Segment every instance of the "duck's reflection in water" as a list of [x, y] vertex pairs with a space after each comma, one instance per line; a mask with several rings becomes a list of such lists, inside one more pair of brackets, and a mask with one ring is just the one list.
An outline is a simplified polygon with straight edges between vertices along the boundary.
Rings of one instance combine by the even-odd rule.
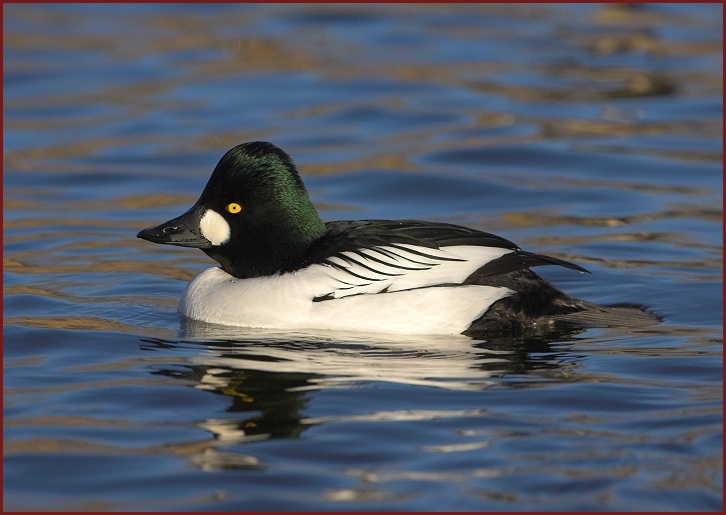
[[[463, 414], [461, 410], [419, 411], [414, 409], [383, 411], [362, 415], [311, 418], [305, 416], [305, 406], [315, 391], [332, 388], [349, 388], [372, 382], [389, 382], [451, 390], [476, 391], [499, 385], [524, 384], [522, 374], [539, 374], [546, 382], [577, 366], [577, 357], [571, 351], [573, 332], [543, 339], [496, 338], [486, 341], [460, 336], [375, 336], [349, 333], [307, 334], [278, 333], [213, 325], [184, 319], [178, 339], [142, 339], [145, 347], [194, 349], [178, 362], [158, 369], [153, 373], [188, 381], [195, 388], [226, 396], [229, 400], [226, 416], [194, 422], [197, 426], [214, 434], [214, 441], [200, 444], [190, 459], [205, 469], [263, 467], [254, 457], [235, 452], [236, 445], [271, 438], [296, 438], [306, 429], [317, 424], [350, 420], [409, 420], [473, 415], [482, 409]], [[527, 388], [536, 385], [538, 381], [526, 380]]]

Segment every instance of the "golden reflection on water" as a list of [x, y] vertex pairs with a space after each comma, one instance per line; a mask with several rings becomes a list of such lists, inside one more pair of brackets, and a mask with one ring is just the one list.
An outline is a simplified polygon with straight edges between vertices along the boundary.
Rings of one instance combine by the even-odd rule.
[[[137, 59], [149, 54], [217, 49], [214, 59], [193, 61], [185, 67], [186, 82], [222, 80], [240, 74], [310, 72], [323, 79], [366, 79], [371, 73], [394, 80], [429, 83], [504, 96], [513, 101], [548, 101], [578, 103], [625, 96], [637, 97], [686, 93], [721, 95], [723, 84], [721, 73], [696, 72], [660, 74], [644, 68], [611, 66], [591, 67], [579, 62], [541, 64], [538, 73], [584, 81], [591, 87], [550, 89], [540, 84], [506, 84], [498, 81], [498, 73], [517, 70], [514, 65], [487, 61], [418, 63], [398, 62], [394, 55], [386, 55], [369, 65], [350, 57], [353, 49], [332, 45], [326, 36], [313, 37], [302, 27], [276, 39], [265, 36], [220, 36], [219, 23], [244, 34], [244, 27], [254, 26], [257, 11], [243, 8], [209, 24], [209, 17], [176, 12], [174, 16], [155, 14], [138, 20], [133, 35], [138, 41], [130, 46], [128, 40], [116, 41], [101, 34], [91, 37], [68, 34], [63, 38], [6, 31], [4, 45], [18, 51], [100, 48], [121, 59]], [[4, 117], [5, 129], [39, 130], [73, 125], [89, 127], [133, 118], [151, 109], [182, 109], [190, 105], [170, 99], [168, 94], [180, 86], [179, 81], [148, 77], [143, 83], [104, 88], [92, 94], [64, 93], [5, 100], [6, 109], [52, 109], [91, 103], [123, 107], [123, 111], [87, 117], [30, 120], [14, 116]], [[657, 32], [640, 29], [650, 23], [671, 23], [669, 16], [638, 9], [618, 10], [603, 4], [590, 22], [610, 30], [616, 27], [624, 32], [615, 36], [607, 32], [564, 33], [574, 46], [599, 54], [645, 53], [663, 57], [699, 56], [720, 51], [720, 41], [664, 41]], [[110, 136], [4, 152], [5, 166], [17, 170], [99, 172], [98, 164], [88, 168], [82, 161], [105, 148], [118, 148], [145, 143], [179, 144], [172, 137], [158, 136]], [[569, 118], [565, 115], [552, 124], [544, 116], [530, 119], [541, 126], [535, 134], [510, 138], [521, 142], [573, 137], [666, 134], [699, 130], [715, 138], [722, 134], [721, 123], [709, 122], [699, 129], [690, 121], [662, 123], [640, 123], [637, 118], [620, 120]], [[407, 154], [406, 146], [417, 148], [422, 135], [412, 132], [397, 135], [395, 148], [386, 149], [383, 144], [370, 149], [362, 162], [310, 165], [310, 173], [332, 173], [341, 168], [349, 170], [385, 166], [404, 171], [412, 166], [399, 156]], [[260, 135], [243, 127], [229, 127], [223, 132], [209, 131], [184, 141], [184, 148], [193, 151], [216, 151], [250, 139], [257, 139]], [[550, 15], [546, 7], [501, 6], [468, 4], [466, 8], [478, 12], [536, 19]], [[456, 39], [471, 40], [514, 37], [504, 29], [442, 26], [434, 29]], [[456, 11], [462, 7], [421, 4], [414, 6], [385, 6], [386, 14], [403, 18], [409, 13]], [[351, 16], [379, 15], [381, 7], [332, 5], [320, 9], [320, 15]], [[440, 142], [426, 138], [430, 151], [442, 150], [457, 144], [484, 146], [493, 142], [487, 138], [475, 138], [462, 142]], [[38, 5], [15, 10], [11, 5], [5, 7], [15, 17], [41, 20], [50, 16]], [[314, 16], [315, 6], [299, 7], [268, 7], [288, 15]], [[467, 124], [472, 131], [493, 126], [491, 117], [476, 115]], [[319, 115], [345, 107], [333, 102], [318, 104]], [[83, 23], [86, 16], [68, 13], [63, 20], [65, 24]], [[15, 61], [6, 66], [43, 66], [31, 60], [20, 65]], [[401, 112], [410, 108], [404, 104], [383, 106]], [[670, 156], [672, 151], [654, 150], [657, 155]], [[63, 165], [64, 158], [74, 160], [73, 165]], [[706, 158], [717, 159], [721, 156], [705, 154]]]
[[[4, 324], [44, 329], [75, 330], [81, 331], [120, 332], [125, 334], [160, 337], [175, 337], [176, 333], [167, 329], [144, 326], [137, 324], [129, 324], [110, 319], [86, 316], [77, 316], [59, 317], [39, 316], [29, 317], [4, 317]], [[176, 303], [172, 306], [166, 306], [167, 309], [176, 307]], [[145, 298], [143, 302], [149, 302]]]

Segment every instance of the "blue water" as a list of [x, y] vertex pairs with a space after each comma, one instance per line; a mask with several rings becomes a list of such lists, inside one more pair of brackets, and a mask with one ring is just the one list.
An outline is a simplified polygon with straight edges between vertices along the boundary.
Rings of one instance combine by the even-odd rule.
[[[108, 4], [4, 4], [3, 344], [4, 354], [4, 509], [93, 511], [410, 510], [436, 511], [721, 510], [723, 492], [722, 227], [722, 6], [718, 4], [448, 4]], [[414, 218], [458, 223], [499, 234], [527, 249], [578, 262], [594, 273], [586, 275], [552, 267], [537, 271], [569, 294], [599, 303], [641, 303], [664, 318], [656, 327], [637, 329], [583, 329], [536, 338], [396, 337], [368, 334], [306, 334], [219, 327], [184, 320], [175, 308], [188, 280], [214, 263], [198, 250], [153, 245], [135, 238], [137, 231], [179, 215], [196, 200], [219, 157], [238, 142], [270, 140], [293, 156], [323, 219]]]

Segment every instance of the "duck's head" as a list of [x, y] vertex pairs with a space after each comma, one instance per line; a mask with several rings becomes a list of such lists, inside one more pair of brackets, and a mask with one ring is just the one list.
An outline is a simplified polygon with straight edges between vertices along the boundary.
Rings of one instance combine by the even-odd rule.
[[217, 261], [227, 273], [239, 278], [262, 276], [294, 269], [312, 243], [324, 235], [325, 226], [313, 206], [303, 183], [292, 160], [283, 150], [268, 142], [249, 142], [234, 147], [221, 158], [197, 202], [184, 214], [160, 225], [141, 230], [137, 237], [156, 243], [198, 248]]

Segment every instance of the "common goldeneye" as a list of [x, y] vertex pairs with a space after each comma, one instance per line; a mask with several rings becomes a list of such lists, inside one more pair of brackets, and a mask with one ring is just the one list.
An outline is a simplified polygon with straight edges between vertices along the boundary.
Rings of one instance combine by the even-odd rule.
[[593, 325], [630, 325], [654, 322], [654, 317], [636, 308], [599, 306], [567, 295], [529, 269], [539, 265], [556, 265], [580, 272], [588, 272], [583, 267], [560, 259], [525, 251], [502, 237], [457, 225], [414, 220], [321, 221], [292, 160], [282, 149], [268, 142], [248, 142], [232, 148], [220, 159], [200, 197], [186, 213], [163, 224], [140, 231], [137, 237], [156, 243], [199, 248], [222, 266], [204, 270], [188, 285], [181, 298], [178, 310], [188, 317], [210, 323], [287, 330], [307, 329], [419, 334], [481, 334], [547, 330], [558, 323]]

